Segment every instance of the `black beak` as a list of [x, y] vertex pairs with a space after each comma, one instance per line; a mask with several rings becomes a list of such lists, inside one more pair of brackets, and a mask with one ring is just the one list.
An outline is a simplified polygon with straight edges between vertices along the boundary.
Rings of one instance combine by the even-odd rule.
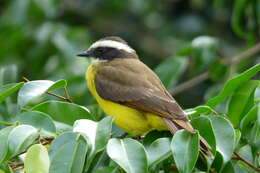
[[92, 55], [91, 51], [84, 51], [84, 52], [77, 54], [77, 56], [84, 57], [91, 57]]

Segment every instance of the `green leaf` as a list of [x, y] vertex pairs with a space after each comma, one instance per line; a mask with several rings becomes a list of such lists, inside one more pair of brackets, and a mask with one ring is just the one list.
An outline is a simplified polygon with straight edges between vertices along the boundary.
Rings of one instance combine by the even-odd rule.
[[[254, 163], [254, 158], [252, 152], [251, 146], [248, 144], [244, 146], [239, 149], [238, 154], [244, 159], [250, 163]], [[239, 160], [237, 163], [240, 168], [245, 170], [246, 171], [250, 173], [254, 173], [255, 172], [254, 169], [253, 169], [243, 162]]]
[[239, 129], [235, 129], [235, 139], [234, 148], [236, 148], [239, 144], [239, 142], [241, 138], [241, 131], [240, 133]]
[[76, 104], [66, 102], [56, 101], [47, 101], [33, 107], [32, 110], [39, 111], [47, 114], [51, 116], [54, 120], [65, 123], [66, 124], [73, 125], [73, 124], [76, 120], [85, 118], [89, 119], [93, 119], [93, 118], [88, 109], [82, 106], [80, 106]]
[[247, 7], [251, 4], [249, 3], [253, 1], [245, 0], [237, 0], [236, 2], [235, 0], [233, 12], [231, 20], [231, 25], [234, 32], [243, 38], [249, 40], [253, 39], [253, 35], [249, 32], [245, 29], [247, 28], [244, 27], [248, 25], [244, 23], [245, 15], [246, 15]]
[[191, 117], [193, 117], [191, 118], [197, 117], [202, 114], [205, 115], [212, 113], [217, 114], [217, 112], [213, 109], [211, 107], [204, 105], [200, 105], [202, 106], [198, 106], [194, 108], [188, 109], [185, 110], [185, 113]]
[[68, 143], [72, 140], [76, 140], [76, 139], [78, 135], [77, 133], [70, 132], [66, 132], [62, 134], [55, 139], [51, 144], [51, 146], [49, 150], [49, 155], [51, 156], [55, 155], [53, 154], [58, 151], [61, 145], [63, 145], [63, 143], [66, 144], [64, 143]]
[[28, 112], [24, 112], [16, 116], [15, 121], [17, 121], [21, 123], [22, 124], [27, 124], [32, 126], [38, 129], [43, 129], [50, 132], [55, 133], [56, 133], [56, 129], [55, 125], [53, 121], [49, 116], [48, 114], [37, 111], [32, 111]]
[[15, 126], [16, 124], [4, 121], [0, 121], [0, 125], [9, 126]]
[[212, 154], [215, 155], [216, 151], [216, 143], [215, 136], [213, 131], [212, 124], [209, 118], [205, 116], [199, 116], [201, 117], [197, 117], [193, 119], [192, 119], [191, 123], [194, 128], [199, 131], [199, 133], [208, 143], [210, 145]]
[[212, 98], [207, 101], [206, 105], [211, 107], [213, 108], [233, 93], [240, 85], [245, 83], [246, 82], [258, 72], [260, 71], [260, 64], [257, 64], [244, 72], [231, 79], [227, 82], [226, 83], [220, 93], [216, 96]]
[[227, 70], [227, 64], [223, 64], [225, 63], [219, 60], [216, 60], [210, 65], [209, 72], [210, 79], [214, 81], [221, 80], [224, 78], [225, 78], [225, 77]]
[[2, 163], [4, 164], [0, 164], [0, 173], [13, 173], [12, 169], [10, 167], [7, 163]]
[[89, 141], [92, 147], [92, 151], [96, 153], [104, 149], [111, 135], [112, 122], [112, 118], [111, 116], [107, 116], [99, 122], [98, 123], [93, 121], [84, 119], [80, 120], [78, 120], [74, 123], [73, 130], [75, 132], [79, 132], [88, 138]]
[[32, 144], [33, 144], [36, 139], [39, 135], [37, 129], [34, 128], [34, 127], [27, 125], [20, 125], [11, 130], [7, 140], [8, 144], [9, 151], [11, 156], [17, 155], [26, 149]]
[[156, 67], [155, 72], [160, 78], [166, 88], [170, 88], [176, 83], [178, 79], [184, 72], [187, 66], [187, 59], [184, 57], [172, 57], [167, 59]]
[[49, 170], [50, 162], [47, 150], [43, 145], [39, 144], [35, 144], [30, 147], [27, 152], [26, 155], [24, 163], [25, 172], [28, 173], [49, 173]]
[[[246, 128], [249, 130], [249, 134], [246, 135], [246, 138], [250, 140], [248, 141], [255, 143], [259, 140], [260, 136], [260, 102], [258, 103], [257, 104], [257, 111], [256, 109], [257, 113], [256, 111], [257, 120], [254, 123], [252, 128]], [[253, 111], [255, 110], [251, 110]], [[253, 113], [255, 112], [251, 112]]]
[[236, 128], [238, 126], [240, 121], [248, 110], [250, 109], [250, 103], [249, 103], [251, 100], [251, 105], [254, 101], [254, 92], [256, 88], [259, 84], [259, 81], [254, 80], [250, 80], [239, 87], [237, 88], [232, 96], [228, 106], [228, 111], [227, 116], [228, 114], [229, 119]]
[[160, 138], [156, 140], [151, 144], [151, 145], [146, 148], [148, 160], [148, 164], [150, 168], [161, 162], [166, 159], [171, 155], [170, 143], [170, 139], [168, 138]]
[[98, 152], [104, 150], [106, 145], [107, 145], [109, 139], [111, 135], [112, 126], [113, 118], [109, 116], [104, 118], [98, 123], [96, 131], [95, 145], [95, 149], [97, 153]]
[[8, 97], [15, 92], [21, 88], [24, 84], [23, 82], [19, 82], [21, 83], [17, 83], [7, 84], [0, 87], [0, 103], [6, 98]]
[[48, 91], [50, 91], [58, 88], [62, 88], [66, 87], [67, 84], [65, 80], [59, 80], [55, 82], [47, 80], [35, 80], [37, 81], [32, 81], [25, 83], [23, 87], [20, 90], [18, 94], [18, 105], [22, 107], [28, 104], [32, 101], [34, 100]]
[[250, 129], [250, 125], [252, 125], [252, 123], [256, 120], [257, 120], [258, 105], [254, 105], [243, 118], [240, 123], [240, 130], [241, 128], [242, 132], [245, 132], [249, 130]]
[[0, 130], [0, 152], [1, 150], [0, 155], [0, 166], [3, 160], [4, 161], [8, 151], [8, 147], [7, 140], [10, 133], [14, 127], [7, 127], [5, 128]]
[[196, 134], [192, 134], [184, 130], [180, 130], [178, 131], [177, 131], [172, 140], [171, 144], [171, 148], [175, 162], [179, 172], [182, 173], [190, 173], [193, 169], [197, 160], [199, 152], [199, 137], [197, 133]]
[[235, 133], [234, 129], [229, 121], [222, 117], [218, 116], [211, 116], [209, 117], [212, 123], [213, 130], [216, 140], [216, 148], [217, 150], [221, 155], [223, 159], [222, 165], [226, 164], [231, 158], [234, 149], [235, 141]]
[[200, 72], [206, 68], [208, 68], [209, 64], [214, 60], [217, 55], [218, 41], [216, 38], [205, 35], [201, 36], [199, 36], [193, 39], [191, 43], [192, 51], [191, 53], [193, 61], [193, 66], [195, 67], [193, 71], [193, 73]]
[[51, 162], [50, 166], [49, 173], [79, 173], [83, 171], [83, 169], [87, 152], [87, 143], [84, 137], [79, 134], [73, 133], [69, 132], [71, 133], [65, 133], [56, 138], [52, 143], [49, 152], [50, 162]]
[[73, 130], [74, 132], [78, 132], [85, 136], [88, 140], [88, 143], [91, 148], [90, 152], [89, 153], [89, 157], [87, 158], [86, 169], [89, 169], [90, 165], [96, 154], [104, 149], [111, 135], [112, 123], [112, 118], [113, 117], [109, 116], [107, 117], [106, 117], [99, 122], [98, 123], [93, 121], [84, 119], [80, 120], [78, 120], [74, 123]]
[[225, 166], [221, 172], [222, 173], [236, 173], [234, 168], [231, 162], [228, 162]]
[[128, 173], [148, 173], [148, 167], [146, 153], [144, 147], [138, 142], [132, 139], [127, 138], [125, 139], [118, 139], [112, 138], [114, 139], [110, 139], [107, 145], [107, 152], [110, 158], [113, 160]]
[[94, 173], [117, 173], [118, 167], [116, 166], [108, 166], [110, 167], [105, 167], [95, 170]]

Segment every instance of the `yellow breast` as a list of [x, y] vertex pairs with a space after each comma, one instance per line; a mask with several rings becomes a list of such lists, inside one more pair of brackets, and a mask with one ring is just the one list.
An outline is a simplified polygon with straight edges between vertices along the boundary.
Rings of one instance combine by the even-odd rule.
[[99, 64], [99, 62], [93, 62], [88, 68], [86, 75], [87, 84], [90, 91], [94, 97], [97, 101], [99, 105], [103, 110], [106, 114], [114, 117], [114, 122], [121, 128], [130, 134], [135, 135], [141, 135], [145, 134], [150, 131], [155, 129], [160, 130], [166, 130], [167, 128], [161, 118], [155, 115], [149, 113], [145, 113], [129, 107], [116, 103], [106, 100], [101, 98], [96, 91], [95, 82], [94, 83], [95, 75], [96, 71]]

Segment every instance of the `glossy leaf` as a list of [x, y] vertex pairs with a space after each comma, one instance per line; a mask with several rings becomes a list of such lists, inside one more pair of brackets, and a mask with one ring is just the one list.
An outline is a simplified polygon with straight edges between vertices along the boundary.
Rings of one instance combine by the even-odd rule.
[[5, 128], [0, 130], [0, 152], [1, 150], [0, 155], [0, 166], [3, 159], [4, 161], [7, 154], [8, 150], [8, 145], [7, 140], [10, 133], [14, 127], [7, 127]]
[[231, 79], [227, 82], [226, 83], [220, 93], [216, 96], [212, 98], [207, 101], [206, 105], [212, 107], [212, 108], [219, 104], [220, 103], [234, 92], [240, 85], [245, 83], [246, 82], [258, 72], [260, 71], [260, 64], [258, 64], [254, 66], [240, 74]]
[[256, 120], [257, 120], [258, 105], [254, 105], [243, 118], [240, 123], [240, 129], [243, 131], [247, 131], [248, 129], [248, 125], [250, 128], [250, 123], [252, 126], [252, 123]]
[[24, 164], [25, 172], [28, 173], [48, 173], [49, 171], [50, 162], [47, 150], [43, 145], [39, 144], [34, 144], [36, 145], [31, 146], [28, 150], [26, 154], [25, 161], [24, 159]]
[[[244, 159], [250, 163], [254, 163], [254, 160], [252, 152], [251, 146], [247, 144], [247, 145], [244, 146], [239, 149], [238, 154]], [[243, 162], [239, 161], [238, 162], [238, 166], [244, 170], [250, 173], [253, 172], [255, 172], [254, 169], [253, 169], [249, 166]]]
[[24, 84], [23, 82], [19, 82], [21, 83], [17, 83], [7, 84], [0, 87], [0, 103], [6, 98], [8, 97], [15, 92], [21, 88]]
[[[257, 108], [256, 113], [257, 118], [255, 122], [254, 123], [252, 128], [247, 128], [250, 130], [249, 133], [250, 131], [249, 135], [245, 136], [252, 142], [255, 143], [259, 140], [260, 136], [260, 102], [256, 104]], [[253, 111], [252, 113], [254, 113]]]
[[211, 148], [213, 155], [215, 155], [216, 151], [216, 142], [214, 132], [212, 126], [212, 124], [209, 118], [205, 116], [202, 116], [192, 119], [191, 123], [194, 128], [199, 131], [199, 134], [207, 141]]
[[49, 91], [59, 88], [63, 88], [67, 85], [65, 80], [60, 80], [55, 82], [47, 80], [35, 80], [37, 81], [32, 81], [25, 83], [23, 87], [20, 90], [18, 94], [18, 105], [22, 106], [22, 107], [26, 105], [46, 92]]
[[251, 105], [253, 103], [254, 99], [252, 96], [256, 88], [259, 84], [259, 81], [253, 80], [252, 80], [245, 83], [237, 89], [236, 90], [232, 96], [230, 102], [229, 101], [228, 111], [227, 116], [228, 114], [229, 119], [236, 128], [238, 126], [240, 121], [248, 110], [250, 109], [249, 105], [250, 103], [249, 103], [251, 100]]
[[212, 113], [217, 114], [217, 112], [213, 109], [211, 107], [204, 105], [200, 105], [202, 106], [198, 106], [194, 108], [188, 109], [185, 110], [185, 113], [191, 117], [193, 118], [198, 116], [202, 114], [205, 115]]
[[33, 144], [36, 139], [38, 136], [39, 135], [37, 129], [31, 126], [27, 125], [20, 125], [11, 130], [7, 140], [8, 144], [9, 151], [12, 157], [13, 156], [17, 154], [18, 154], [26, 149], [32, 144]]
[[50, 115], [37, 111], [32, 111], [28, 112], [24, 112], [16, 116], [15, 121], [17, 121], [22, 124], [27, 124], [32, 126], [38, 129], [43, 129], [50, 132], [55, 133], [56, 133], [56, 128], [53, 121], [49, 116]]
[[151, 144], [151, 145], [146, 148], [148, 160], [148, 163], [149, 167], [155, 166], [157, 164], [168, 158], [171, 154], [170, 143], [170, 139], [168, 138], [160, 138], [156, 140]]
[[108, 116], [109, 117], [106, 117], [99, 122], [98, 123], [90, 120], [77, 120], [74, 124], [73, 131], [75, 132], [79, 132], [84, 135], [88, 138], [90, 143], [92, 147], [92, 152], [94, 152], [96, 153], [104, 149], [111, 135], [112, 121], [112, 117]]
[[0, 173], [13, 173], [12, 167], [11, 169], [10, 166], [6, 163], [2, 163], [4, 164], [0, 164]]
[[99, 122], [97, 126], [96, 133], [95, 144], [95, 148], [96, 152], [98, 152], [104, 149], [107, 144], [108, 141], [111, 135], [112, 125], [113, 118], [111, 116], [107, 116], [109, 117], [106, 117]]
[[178, 78], [182, 75], [185, 70], [187, 66], [187, 59], [184, 57], [172, 57], [167, 59], [156, 67], [155, 70], [156, 74], [159, 76], [163, 83], [166, 88], [170, 88], [177, 82]]
[[175, 162], [179, 172], [182, 173], [188, 173], [192, 172], [193, 169], [198, 158], [199, 150], [199, 137], [197, 133], [196, 134], [192, 134], [184, 130], [181, 130], [177, 131], [172, 140], [171, 144], [171, 148]]
[[43, 112], [51, 116], [54, 120], [65, 123], [70, 125], [74, 125], [73, 124], [76, 120], [85, 118], [90, 119], [92, 119], [92, 116], [87, 108], [80, 106], [76, 104], [66, 102], [56, 101], [47, 101], [33, 107], [32, 110]]
[[99, 122], [96, 122], [89, 120], [84, 119], [78, 120], [74, 123], [73, 130], [74, 132], [78, 132], [85, 136], [88, 140], [89, 147], [90, 147], [88, 156], [85, 167], [86, 171], [96, 163], [92, 163], [96, 156], [100, 151], [104, 150], [105, 147], [111, 135], [112, 123], [112, 118], [113, 117], [109, 116], [103, 119]]
[[87, 143], [84, 137], [79, 134], [73, 133], [64, 133], [58, 137], [52, 142], [49, 153], [50, 159], [51, 164], [50, 165], [49, 173], [71, 173], [82, 172], [84, 167], [85, 159], [87, 151]]
[[110, 158], [113, 160], [128, 173], [148, 173], [148, 167], [146, 153], [144, 147], [138, 142], [132, 139], [127, 138], [125, 139], [118, 139], [112, 138], [114, 139], [110, 139], [107, 145], [107, 152]]
[[213, 130], [216, 140], [216, 148], [217, 150], [221, 155], [223, 159], [222, 165], [226, 163], [230, 160], [234, 149], [235, 141], [235, 132], [230, 122], [224, 118], [219, 116], [210, 116], [210, 119], [212, 123]]

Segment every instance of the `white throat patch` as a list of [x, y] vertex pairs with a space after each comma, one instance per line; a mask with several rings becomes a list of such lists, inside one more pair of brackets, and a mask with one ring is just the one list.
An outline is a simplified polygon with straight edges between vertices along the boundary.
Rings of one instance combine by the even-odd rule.
[[117, 41], [109, 40], [101, 40], [99, 41], [98, 41], [91, 45], [91, 48], [90, 46], [89, 50], [94, 48], [101, 47], [110, 47], [118, 49], [121, 49], [130, 53], [132, 53], [136, 51], [134, 50], [130, 47], [127, 45]]

